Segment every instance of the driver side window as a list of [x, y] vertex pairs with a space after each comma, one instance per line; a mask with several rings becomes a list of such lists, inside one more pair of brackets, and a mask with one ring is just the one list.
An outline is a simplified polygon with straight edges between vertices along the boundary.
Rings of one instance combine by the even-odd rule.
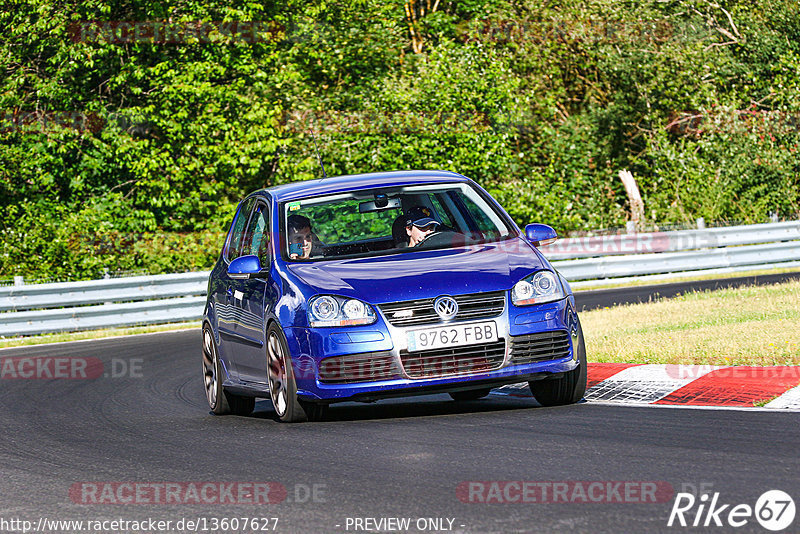
[[269, 265], [270, 257], [269, 250], [270, 233], [268, 229], [268, 209], [264, 204], [259, 202], [256, 206], [250, 219], [245, 236], [245, 243], [242, 250], [242, 254], [256, 255], [260, 261], [263, 268]]
[[255, 200], [253, 197], [243, 202], [240, 207], [232, 226], [231, 233], [225, 252], [225, 259], [230, 262], [241, 255], [242, 242], [245, 235], [245, 231], [251, 210]]

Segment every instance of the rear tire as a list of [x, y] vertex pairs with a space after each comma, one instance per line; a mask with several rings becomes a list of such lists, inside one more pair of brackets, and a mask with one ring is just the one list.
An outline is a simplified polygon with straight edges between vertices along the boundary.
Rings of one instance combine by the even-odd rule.
[[276, 414], [281, 422], [291, 423], [307, 421], [317, 421], [323, 418], [328, 408], [326, 404], [313, 403], [299, 400], [297, 396], [297, 389], [294, 377], [293, 368], [287, 345], [281, 329], [273, 322], [269, 327], [267, 333], [267, 350], [268, 378], [270, 395]]
[[559, 379], [548, 380], [548, 379], [529, 382], [529, 387], [535, 399], [543, 406], [556, 406], [577, 403], [582, 399], [586, 391], [587, 383], [587, 358], [582, 330], [579, 320], [577, 325], [578, 335], [573, 347], [578, 356], [578, 367], [566, 373]]
[[213, 414], [218, 415], [232, 414], [237, 415], [250, 415], [255, 407], [255, 398], [236, 395], [226, 391], [222, 385], [224, 375], [217, 348], [211, 328], [207, 325], [203, 329], [203, 364], [204, 384], [206, 392], [206, 399]]
[[491, 388], [482, 388], [473, 390], [450, 392], [449, 394], [454, 401], [471, 401], [480, 399], [485, 397], [491, 392]]

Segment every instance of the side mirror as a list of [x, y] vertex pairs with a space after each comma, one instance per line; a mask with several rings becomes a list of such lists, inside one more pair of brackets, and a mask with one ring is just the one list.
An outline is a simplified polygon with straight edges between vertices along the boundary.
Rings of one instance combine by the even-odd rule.
[[537, 224], [530, 224], [525, 227], [525, 233], [527, 238], [533, 245], [537, 247], [550, 244], [557, 240], [558, 236], [555, 230], [548, 225], [535, 223]]
[[257, 278], [262, 268], [261, 262], [257, 256], [253, 255], [245, 255], [235, 259], [229, 264], [227, 272], [228, 276], [234, 279], [244, 279]]

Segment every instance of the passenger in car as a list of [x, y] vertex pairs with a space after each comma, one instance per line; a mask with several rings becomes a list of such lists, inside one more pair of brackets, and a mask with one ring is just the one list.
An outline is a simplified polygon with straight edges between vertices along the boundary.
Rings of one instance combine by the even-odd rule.
[[406, 215], [406, 233], [408, 237], [408, 247], [415, 247], [437, 231], [441, 224], [439, 221], [434, 218], [430, 209], [422, 206], [417, 206], [410, 209]]

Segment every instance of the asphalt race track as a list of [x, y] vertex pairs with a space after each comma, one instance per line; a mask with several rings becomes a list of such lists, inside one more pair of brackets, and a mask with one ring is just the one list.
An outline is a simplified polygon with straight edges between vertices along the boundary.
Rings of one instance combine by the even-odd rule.
[[[719, 505], [754, 504], [765, 490], [782, 489], [800, 503], [800, 426], [796, 413], [760, 411], [641, 407], [586, 403], [560, 408], [541, 408], [532, 400], [495, 395], [483, 400], [457, 403], [444, 394], [363, 404], [335, 404], [324, 422], [289, 425], [277, 423], [269, 401], [259, 401], [252, 417], [210, 416], [201, 383], [200, 330], [2, 350], [0, 357], [97, 358], [103, 365], [94, 379], [0, 379], [1, 424], [0, 445], [0, 520], [152, 519], [173, 521], [203, 518], [278, 518], [276, 532], [376, 532], [355, 528], [355, 519], [410, 518], [409, 532], [610, 532], [766, 532], [752, 516], [743, 528], [666, 527], [677, 491], [718, 494]], [[187, 497], [182, 504], [110, 503], [113, 497], [87, 504], [79, 489], [107, 483], [276, 483], [286, 490], [286, 498], [275, 504], [199, 504]], [[496, 502], [520, 497], [518, 492], [490, 493], [491, 481], [567, 482], [652, 483], [669, 491], [652, 502], [619, 502], [612, 490], [606, 502], [581, 502], [580, 494], [570, 494], [565, 502]], [[436, 523], [415, 524], [419, 518], [442, 520], [444, 528], [435, 529]], [[486, 492], [456, 492], [463, 487], [486, 488]], [[482, 495], [495, 503], [472, 502]], [[786, 532], [798, 532], [799, 519]], [[696, 506], [686, 517], [693, 521]]]
[[[347, 517], [455, 517], [454, 532], [664, 532], [672, 502], [650, 503], [461, 503], [455, 489], [464, 481], [648, 481], [669, 483], [675, 491], [694, 487], [720, 493], [720, 502], [754, 504], [761, 492], [778, 488], [800, 498], [800, 425], [796, 414], [718, 410], [648, 408], [585, 404], [559, 408], [540, 408], [531, 400], [500, 397], [458, 404], [441, 395], [363, 405], [347, 404], [333, 407], [326, 422], [290, 425], [276, 423], [269, 401], [259, 401], [253, 417], [216, 417], [208, 414], [200, 380], [199, 332], [188, 331], [2, 351], [2, 357], [24, 356], [93, 357], [102, 360], [107, 373], [124, 374], [120, 362], [134, 363], [134, 376], [100, 377], [93, 380], [4, 380], [2, 386], [2, 418], [0, 504], [1, 516], [57, 519], [224, 517], [278, 517], [278, 532], [344, 532]], [[75, 504], [68, 491], [77, 482], [279, 482], [289, 491], [287, 501], [265, 505], [229, 505]], [[315, 484], [318, 502], [288, 502], [304, 499]], [[737, 531], [763, 531], [756, 523]]]

